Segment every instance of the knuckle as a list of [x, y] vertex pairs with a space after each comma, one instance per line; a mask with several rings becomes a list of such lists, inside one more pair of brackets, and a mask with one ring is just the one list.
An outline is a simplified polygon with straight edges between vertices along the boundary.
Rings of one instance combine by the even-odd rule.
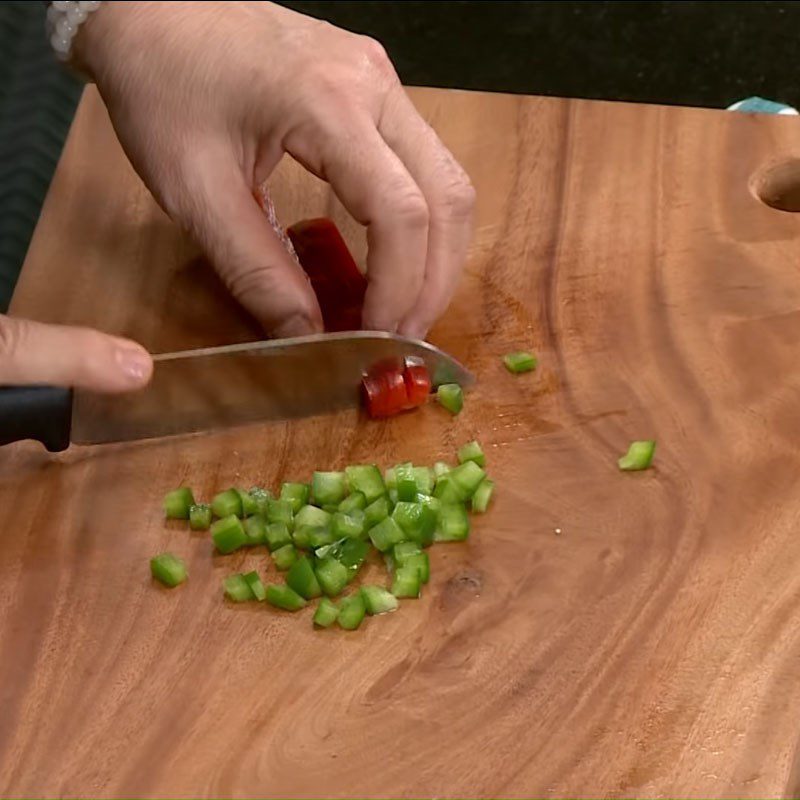
[[446, 214], [450, 217], [460, 220], [469, 218], [474, 210], [476, 195], [475, 189], [467, 175], [460, 169], [458, 174], [449, 181], [444, 188], [442, 202]]
[[394, 78], [396, 73], [387, 52], [382, 44], [374, 38], [367, 36], [362, 36], [361, 43], [362, 55], [370, 69], [383, 77], [390, 78]]
[[23, 335], [24, 325], [16, 320], [12, 320], [4, 315], [0, 315], [0, 359], [5, 361], [12, 357], [18, 352], [20, 345], [20, 340]]
[[418, 189], [406, 189], [396, 198], [392, 214], [406, 225], [413, 228], [427, 228], [429, 224], [430, 214], [427, 204], [424, 197]]

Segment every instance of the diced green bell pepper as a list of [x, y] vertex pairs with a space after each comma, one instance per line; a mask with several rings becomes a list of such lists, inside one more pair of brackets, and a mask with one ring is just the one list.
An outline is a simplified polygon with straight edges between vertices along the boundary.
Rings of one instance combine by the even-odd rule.
[[293, 544], [286, 544], [274, 550], [271, 555], [275, 564], [277, 569], [282, 571], [286, 571], [294, 564], [298, 557], [297, 550]]
[[438, 542], [453, 541], [460, 541], [464, 540], [468, 537], [470, 528], [469, 518], [463, 505], [459, 504], [443, 504], [440, 511], [438, 526], [434, 535], [434, 541]]
[[354, 491], [339, 504], [337, 510], [342, 513], [349, 514], [355, 511], [363, 511], [367, 505], [366, 497], [361, 491]]
[[472, 511], [476, 513], [482, 513], [486, 512], [494, 490], [494, 482], [488, 478], [483, 480], [476, 490], [472, 498], [471, 503]]
[[337, 604], [327, 597], [323, 597], [320, 601], [313, 618], [314, 625], [324, 628], [330, 627], [336, 620], [339, 614], [339, 608]]
[[306, 526], [313, 527], [328, 527], [331, 521], [332, 515], [321, 509], [309, 504], [302, 507], [299, 512], [295, 515], [294, 522], [295, 528]]
[[436, 394], [437, 401], [447, 410], [454, 415], [459, 414], [463, 407], [463, 393], [461, 387], [457, 384], [443, 384], [438, 387]]
[[189, 512], [190, 528], [193, 530], [208, 530], [211, 524], [212, 516], [210, 505], [206, 504], [196, 504], [191, 506]]
[[334, 536], [329, 526], [315, 526], [308, 528], [308, 546], [313, 549], [330, 544], [334, 541]]
[[353, 594], [340, 600], [338, 619], [339, 626], [347, 630], [354, 630], [358, 628], [363, 620], [366, 613], [366, 608], [361, 592], [358, 591]]
[[265, 540], [270, 551], [274, 551], [286, 545], [294, 543], [292, 537], [286, 524], [281, 522], [267, 524], [265, 532]]
[[275, 607], [290, 611], [296, 611], [306, 606], [307, 602], [303, 597], [288, 586], [284, 585], [270, 584], [266, 586], [266, 601]]
[[246, 518], [253, 514], [259, 512], [258, 503], [255, 497], [251, 493], [240, 488], [236, 488], [235, 490], [239, 496], [242, 509], [242, 516]]
[[432, 494], [435, 484], [435, 478], [432, 468], [423, 466], [421, 467], [414, 467], [414, 473], [416, 485], [416, 490], [415, 494], [421, 493], [427, 495]]
[[383, 480], [387, 490], [396, 490], [397, 486], [396, 472], [395, 468], [387, 468], [384, 472]]
[[359, 538], [363, 536], [365, 529], [364, 513], [355, 508], [351, 514], [347, 514], [339, 512], [333, 515], [331, 526], [331, 530], [335, 539], [346, 538]]
[[383, 587], [372, 585], [366, 585], [361, 587], [360, 591], [364, 601], [366, 612], [371, 615], [377, 615], [394, 611], [399, 607], [399, 603], [397, 599], [393, 594]]
[[272, 499], [272, 494], [266, 488], [255, 486], [249, 490], [249, 494], [255, 503], [259, 513], [266, 518], [267, 505], [268, 501]]
[[216, 517], [221, 519], [233, 515], [241, 518], [243, 512], [240, 495], [236, 489], [232, 488], [217, 494], [212, 500], [211, 505], [212, 511]]
[[477, 489], [481, 482], [485, 479], [486, 475], [485, 471], [473, 461], [467, 461], [462, 464], [451, 471], [443, 480], [448, 480], [454, 484], [461, 493], [465, 499], [470, 498]]
[[248, 540], [247, 544], [254, 546], [265, 544], [267, 541], [266, 535], [267, 527], [263, 517], [258, 513], [244, 519], [243, 527]]
[[177, 586], [185, 581], [188, 575], [184, 561], [170, 552], [166, 552], [155, 556], [150, 561], [150, 567], [152, 576], [164, 585], [171, 588]]
[[318, 561], [315, 572], [318, 582], [325, 594], [331, 597], [336, 596], [341, 593], [349, 581], [349, 572], [346, 567], [334, 558], [329, 556]]
[[245, 602], [255, 598], [251, 587], [242, 574], [234, 574], [223, 579], [223, 587], [225, 596], [234, 602]]
[[366, 505], [373, 503], [387, 491], [378, 468], [374, 465], [353, 465], [346, 467], [345, 472], [351, 493], [360, 492], [365, 495]]
[[529, 352], [523, 351], [506, 354], [503, 358], [503, 362], [510, 373], [517, 374], [531, 371], [536, 368], [538, 361], [535, 355]]
[[270, 500], [267, 504], [267, 513], [266, 517], [268, 522], [273, 523], [284, 523], [291, 530], [294, 523], [294, 514], [292, 510], [291, 502], [286, 500]]
[[307, 599], [312, 599], [321, 595], [322, 591], [309, 558], [303, 556], [294, 563], [289, 570], [286, 577], [286, 582], [289, 587], [303, 597]]
[[485, 467], [486, 461], [485, 455], [480, 445], [477, 441], [474, 440], [461, 447], [458, 451], [458, 458], [460, 465], [468, 461], [472, 461], [482, 468]]
[[465, 497], [461, 489], [453, 480], [451, 476], [453, 471], [444, 475], [437, 480], [434, 492], [434, 497], [439, 500], [441, 504], [453, 504], [465, 502]]
[[169, 519], [190, 519], [190, 509], [195, 503], [192, 491], [189, 487], [181, 487], [167, 493], [164, 498], [163, 505], [165, 517]]
[[297, 514], [303, 506], [307, 505], [310, 494], [310, 488], [308, 484], [296, 482], [286, 482], [282, 484], [280, 495], [280, 499], [289, 503], [294, 514]]
[[417, 483], [413, 465], [409, 462], [395, 466], [396, 487], [398, 499], [402, 501], [413, 501], [417, 493]]
[[390, 502], [387, 496], [382, 496], [376, 500], [365, 509], [364, 524], [365, 529], [369, 530], [376, 525], [388, 517], [391, 512]]
[[248, 538], [238, 517], [231, 515], [213, 522], [211, 529], [211, 534], [213, 542], [219, 552], [226, 554], [233, 552], [248, 543]]
[[635, 471], [644, 470], [650, 467], [657, 443], [653, 440], [632, 441], [627, 452], [617, 460], [620, 471]]
[[395, 569], [391, 593], [398, 598], [416, 598], [420, 596], [421, 578], [419, 567], [415, 565], [398, 566]]
[[402, 530], [406, 538], [411, 540], [423, 546], [427, 546], [432, 543], [437, 521], [436, 513], [428, 506], [421, 503], [399, 501], [395, 507], [392, 518]]
[[260, 578], [257, 571], [252, 571], [242, 575], [248, 585], [255, 599], [259, 601], [264, 601], [266, 598], [266, 593], [264, 585]]
[[381, 522], [369, 531], [370, 538], [374, 546], [381, 552], [388, 550], [395, 544], [404, 540], [406, 536], [395, 520], [390, 517], [388, 517]]
[[440, 461], [435, 463], [433, 469], [436, 480], [440, 478], [444, 475], [451, 471], [452, 467], [445, 462]]
[[311, 488], [312, 488], [312, 494], [315, 504], [322, 506], [331, 504], [337, 506], [344, 498], [346, 493], [345, 472], [325, 472], [317, 471], [313, 473]]

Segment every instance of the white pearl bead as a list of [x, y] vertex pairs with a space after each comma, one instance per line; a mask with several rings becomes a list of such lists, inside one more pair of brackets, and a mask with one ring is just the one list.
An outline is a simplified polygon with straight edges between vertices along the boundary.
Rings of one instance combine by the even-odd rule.
[[67, 19], [76, 26], [85, 21], [88, 15], [87, 11], [82, 9], [76, 5], [72, 5], [67, 12]]
[[67, 54], [70, 48], [71, 40], [70, 38], [65, 38], [61, 36], [55, 31], [50, 38], [50, 42], [56, 53], [63, 54]]
[[55, 29], [56, 34], [63, 39], [71, 40], [71, 39], [76, 31], [78, 26], [70, 22], [67, 16], [62, 16], [56, 24]]
[[68, 2], [65, 0], [55, 0], [52, 4], [53, 8], [59, 11], [67, 11], [72, 4], [72, 2]]
[[94, 11], [101, 5], [100, 0], [80, 0], [78, 4], [81, 9], [90, 12]]

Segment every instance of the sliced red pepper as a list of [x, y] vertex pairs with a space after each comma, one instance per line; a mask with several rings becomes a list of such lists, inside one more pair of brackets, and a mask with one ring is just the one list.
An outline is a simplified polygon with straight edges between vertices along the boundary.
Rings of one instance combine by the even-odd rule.
[[309, 278], [318, 300], [326, 330], [331, 331], [357, 330], [361, 328], [361, 313], [368, 281], [359, 270], [346, 244], [334, 222], [326, 217], [298, 222], [287, 229], [287, 234], [294, 247], [301, 265]]
[[431, 380], [427, 369], [424, 364], [415, 362], [404, 363], [394, 360], [388, 360], [373, 366], [362, 379], [362, 392], [365, 406], [369, 416], [377, 418], [388, 417], [419, 406], [426, 402], [431, 390]]
[[430, 395], [432, 383], [427, 367], [423, 364], [411, 363], [407, 363], [404, 372], [404, 379], [409, 407], [416, 407], [425, 403]]

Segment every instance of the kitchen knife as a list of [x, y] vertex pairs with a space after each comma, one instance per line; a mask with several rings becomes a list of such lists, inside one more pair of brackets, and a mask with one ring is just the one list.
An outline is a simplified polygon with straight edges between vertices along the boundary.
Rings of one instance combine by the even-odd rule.
[[24, 439], [39, 440], [52, 452], [66, 449], [71, 442], [82, 444], [105, 443], [152, 438], [221, 428], [267, 420], [299, 418], [324, 413], [358, 405], [361, 376], [378, 361], [417, 358], [426, 364], [435, 386], [452, 381], [466, 388], [474, 383], [474, 376], [453, 358], [428, 343], [382, 332], [356, 331], [257, 342], [155, 355], [152, 381], [142, 390], [128, 394], [104, 395], [49, 386], [9, 387], [0, 388], [0, 445]]

